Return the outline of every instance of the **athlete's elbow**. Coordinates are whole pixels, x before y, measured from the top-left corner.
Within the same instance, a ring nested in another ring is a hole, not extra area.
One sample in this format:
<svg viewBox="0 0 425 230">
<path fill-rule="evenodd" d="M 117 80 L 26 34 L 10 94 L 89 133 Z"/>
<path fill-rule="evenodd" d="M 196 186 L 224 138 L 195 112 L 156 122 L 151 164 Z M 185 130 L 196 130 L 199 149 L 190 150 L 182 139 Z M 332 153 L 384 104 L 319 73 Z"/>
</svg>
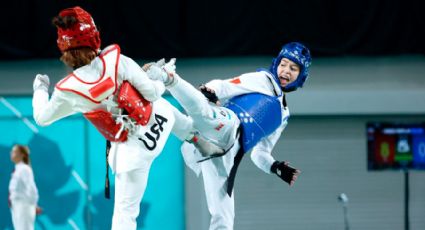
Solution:
<svg viewBox="0 0 425 230">
<path fill-rule="evenodd" d="M 259 161 L 260 155 L 258 152 L 259 151 L 252 151 L 250 155 L 252 161 L 255 165 L 259 165 L 260 159 Z"/>
<path fill-rule="evenodd" d="M 157 101 L 160 96 L 152 94 L 153 95 L 144 95 L 144 98 L 149 101 L 152 102 Z"/>
<path fill-rule="evenodd" d="M 41 127 L 45 127 L 49 125 L 50 125 L 50 124 L 44 121 L 37 121 L 36 119 L 36 124 Z"/>
<path fill-rule="evenodd" d="M 51 124 L 51 122 L 47 121 L 49 120 L 43 119 L 43 117 L 39 115 L 34 115 L 34 119 L 37 125 L 41 127 L 45 127 Z"/>
<path fill-rule="evenodd" d="M 165 91 L 165 89 L 163 85 L 161 88 L 161 85 L 154 85 L 153 89 L 148 92 L 144 93 L 143 95 L 145 99 L 151 102 L 153 102 L 157 100 L 162 96 Z"/>
<path fill-rule="evenodd" d="M 266 159 L 264 157 L 264 152 L 258 151 L 258 150 L 256 151 L 252 151 L 251 154 L 251 159 L 254 164 L 260 169 L 266 173 L 270 174 L 270 167 L 268 167 L 266 163 Z"/>
</svg>

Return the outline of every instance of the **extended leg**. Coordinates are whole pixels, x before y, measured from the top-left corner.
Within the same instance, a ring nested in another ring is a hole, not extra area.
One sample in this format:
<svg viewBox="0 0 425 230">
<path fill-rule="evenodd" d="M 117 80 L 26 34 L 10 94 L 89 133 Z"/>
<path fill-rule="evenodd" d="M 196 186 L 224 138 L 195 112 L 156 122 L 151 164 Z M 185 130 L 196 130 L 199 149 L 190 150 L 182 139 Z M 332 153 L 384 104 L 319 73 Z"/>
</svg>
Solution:
<svg viewBox="0 0 425 230">
<path fill-rule="evenodd" d="M 175 75 L 175 77 L 177 82 L 168 88 L 169 91 L 172 95 L 182 106 L 188 114 L 190 116 L 208 116 L 211 109 L 211 106 L 208 101 L 202 93 L 192 85 L 178 76 L 179 75 Z"/>
</svg>

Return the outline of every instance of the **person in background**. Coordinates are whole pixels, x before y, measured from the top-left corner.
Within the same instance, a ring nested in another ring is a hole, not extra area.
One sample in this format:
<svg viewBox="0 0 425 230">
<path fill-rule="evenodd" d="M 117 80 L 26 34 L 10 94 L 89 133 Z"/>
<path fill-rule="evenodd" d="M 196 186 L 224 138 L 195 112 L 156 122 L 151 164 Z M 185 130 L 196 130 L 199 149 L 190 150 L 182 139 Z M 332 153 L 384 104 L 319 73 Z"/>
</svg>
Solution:
<svg viewBox="0 0 425 230">
<path fill-rule="evenodd" d="M 34 175 L 31 167 L 30 158 L 30 152 L 28 146 L 16 145 L 12 147 L 11 156 L 11 161 L 15 164 L 15 168 L 12 174 L 9 186 L 9 204 L 11 212 L 13 225 L 15 230 L 29 230 L 34 229 L 35 218 L 36 214 L 41 214 L 41 209 L 37 205 L 39 197 L 37 188 L 34 179 Z"/>
</svg>

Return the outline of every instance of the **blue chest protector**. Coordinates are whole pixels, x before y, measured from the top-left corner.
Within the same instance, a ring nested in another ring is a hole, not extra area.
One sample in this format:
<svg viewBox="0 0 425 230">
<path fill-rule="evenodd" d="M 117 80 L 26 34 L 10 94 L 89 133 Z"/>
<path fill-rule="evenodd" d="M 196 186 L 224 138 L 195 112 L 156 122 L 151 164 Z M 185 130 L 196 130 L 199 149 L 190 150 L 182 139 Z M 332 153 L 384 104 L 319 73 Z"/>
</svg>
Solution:
<svg viewBox="0 0 425 230">
<path fill-rule="evenodd" d="M 280 102 L 277 97 L 267 95 L 258 93 L 251 93 L 238 96 L 231 99 L 226 103 L 225 107 L 233 111 L 238 117 L 241 123 L 242 133 L 241 132 L 242 144 L 245 153 L 250 150 L 263 138 L 271 134 L 281 125 L 282 119 L 282 115 Z"/>
</svg>

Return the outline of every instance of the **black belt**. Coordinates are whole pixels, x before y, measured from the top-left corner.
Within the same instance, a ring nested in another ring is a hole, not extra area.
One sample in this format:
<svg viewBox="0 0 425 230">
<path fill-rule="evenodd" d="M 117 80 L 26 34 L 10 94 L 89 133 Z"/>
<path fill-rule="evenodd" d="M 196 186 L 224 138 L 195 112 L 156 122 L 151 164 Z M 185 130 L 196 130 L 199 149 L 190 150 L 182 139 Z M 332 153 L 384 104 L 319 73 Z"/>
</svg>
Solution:
<svg viewBox="0 0 425 230">
<path fill-rule="evenodd" d="M 106 142 L 106 174 L 105 183 L 104 194 L 106 199 L 110 199 L 110 190 L 109 173 L 109 169 L 108 158 L 111 147 L 111 143 L 108 139 Z"/>
<path fill-rule="evenodd" d="M 237 153 L 234 158 L 234 163 L 230 171 L 227 181 L 227 193 L 231 198 L 233 189 L 237 170 L 240 163 L 244 155 L 245 151 L 243 147 L 243 141 L 242 134 L 243 130 L 242 129 L 242 125 L 241 125 L 238 130 L 239 134 L 239 139 L 238 137 L 239 145 L 239 149 Z"/>
</svg>

